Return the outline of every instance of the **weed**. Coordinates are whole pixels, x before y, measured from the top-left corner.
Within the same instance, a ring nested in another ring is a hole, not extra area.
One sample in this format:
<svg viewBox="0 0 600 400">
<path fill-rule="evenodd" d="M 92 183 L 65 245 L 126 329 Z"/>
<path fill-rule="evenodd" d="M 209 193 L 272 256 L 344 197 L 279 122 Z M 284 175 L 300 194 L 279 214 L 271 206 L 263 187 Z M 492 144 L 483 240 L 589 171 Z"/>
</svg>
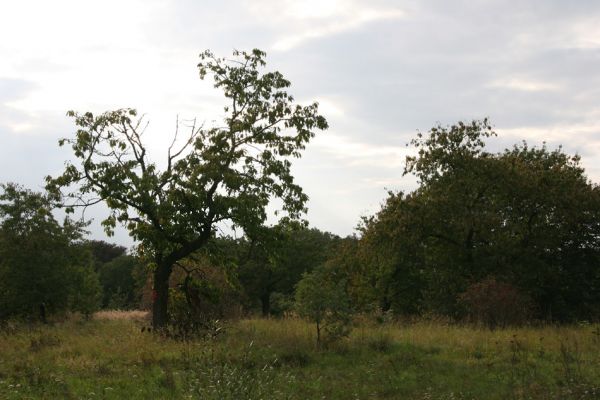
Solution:
<svg viewBox="0 0 600 400">
<path fill-rule="evenodd" d="M 593 328 L 591 332 L 592 334 L 592 339 L 593 343 L 598 344 L 600 344 L 600 324 L 597 324 L 594 329 Z"/>
<path fill-rule="evenodd" d="M 42 334 L 30 339 L 30 351 L 37 352 L 49 347 L 57 346 L 61 344 L 61 340 L 56 336 L 49 334 Z"/>
<path fill-rule="evenodd" d="M 286 388 L 294 382 L 294 377 L 290 373 L 278 372 L 276 368 L 278 361 L 276 357 L 267 357 L 255 356 L 252 342 L 245 350 L 242 358 L 239 363 L 235 363 L 224 361 L 207 360 L 203 363 L 198 365 L 188 377 L 187 382 L 187 392 L 195 398 L 211 400 L 232 400 L 277 399 L 289 399 L 293 397 L 286 393 Z"/>
<path fill-rule="evenodd" d="M 560 362 L 564 379 L 559 383 L 566 385 L 573 385 L 581 382 L 582 378 L 582 355 L 579 348 L 579 344 L 577 340 L 570 341 L 566 339 L 560 341 Z"/>
<path fill-rule="evenodd" d="M 366 339 L 366 343 L 368 348 L 375 351 L 385 353 L 389 352 L 392 348 L 394 343 L 393 338 L 389 334 L 385 333 L 381 333 L 374 336 L 370 337 Z"/>
<path fill-rule="evenodd" d="M 174 375 L 174 372 L 172 368 L 169 363 L 164 363 L 163 367 L 162 368 L 162 378 L 160 381 L 161 385 L 165 388 L 169 390 L 174 392 L 175 391 L 177 387 Z"/>
<path fill-rule="evenodd" d="M 287 366 L 298 368 L 303 368 L 307 366 L 311 361 L 310 355 L 304 349 L 294 348 L 289 350 L 285 350 L 277 357 L 280 363 Z"/>
</svg>

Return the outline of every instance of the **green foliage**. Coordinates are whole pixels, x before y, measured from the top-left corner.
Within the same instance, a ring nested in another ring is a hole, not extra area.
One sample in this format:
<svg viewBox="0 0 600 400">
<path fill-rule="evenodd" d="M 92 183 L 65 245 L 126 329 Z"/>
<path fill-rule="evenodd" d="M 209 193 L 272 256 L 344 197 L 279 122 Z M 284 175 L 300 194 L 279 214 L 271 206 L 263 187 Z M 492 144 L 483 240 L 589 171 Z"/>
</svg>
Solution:
<svg viewBox="0 0 600 400">
<path fill-rule="evenodd" d="M 323 338 L 326 342 L 332 342 L 348 335 L 350 331 L 351 308 L 345 287 L 345 281 L 338 279 L 332 271 L 322 267 L 316 269 L 309 273 L 305 273 L 297 285 L 295 297 L 295 308 L 299 315 L 308 319 L 316 324 L 317 340 L 317 345 L 321 346 Z M 325 335 L 321 336 L 323 331 Z"/>
<path fill-rule="evenodd" d="M 208 365 L 204 362 L 191 372 L 189 390 L 195 398 L 217 400 L 225 399 L 232 400 L 245 399 L 249 400 L 272 399 L 291 399 L 287 389 L 295 380 L 293 375 L 277 369 L 277 358 L 273 356 L 269 357 L 262 354 L 255 354 L 252 341 L 249 346 L 242 350 L 241 358 L 237 362 L 223 361 L 219 360 Z"/>
<path fill-rule="evenodd" d="M 410 313 L 427 311 L 456 317 L 460 315 L 459 295 L 471 285 L 491 275 L 520 289 L 535 302 L 537 318 L 563 321 L 598 318 L 600 307 L 600 277 L 597 266 L 600 261 L 600 250 L 597 239 L 600 234 L 600 189 L 587 180 L 578 157 L 565 154 L 561 148 L 550 150 L 546 147 L 530 147 L 525 143 L 496 154 L 485 151 L 485 139 L 494 135 L 488 122 L 484 120 L 444 127 L 434 127 L 427 136 L 420 134 L 412 143 L 418 150 L 418 156 L 408 157 L 405 173 L 413 173 L 420 181 L 420 187 L 412 193 L 390 193 L 379 214 L 363 221 L 361 244 L 369 259 L 370 271 L 363 280 L 372 286 L 385 288 L 396 311 Z"/>
<path fill-rule="evenodd" d="M 273 292 L 270 296 L 270 304 L 271 308 L 270 310 L 271 314 L 278 317 L 282 317 L 294 311 L 294 295 L 289 295 L 283 294 L 279 292 Z"/>
<path fill-rule="evenodd" d="M 126 255 L 126 248 L 122 246 L 110 243 L 100 240 L 88 240 L 82 245 L 91 252 L 94 263 L 95 270 L 98 271 L 101 265 L 109 262 L 113 260 L 118 257 Z"/>
<path fill-rule="evenodd" d="M 224 109 L 226 116 L 222 124 L 215 127 L 196 126 L 195 122 L 181 145 L 175 138 L 168 150 L 166 168 L 162 170 L 148 158 L 142 135 L 145 125 L 134 109 L 122 109 L 99 114 L 69 112 L 78 128 L 74 138 L 60 140 L 60 145 L 69 144 L 76 159 L 75 163 L 68 162 L 63 174 L 55 178 L 47 177 L 47 188 L 58 198 L 63 187 L 75 189 L 65 196 L 73 203 L 64 202 L 68 212 L 74 207 L 104 201 L 112 212 L 102 223 L 109 234 L 118 223 L 124 224 L 134 239 L 139 242 L 141 252 L 156 264 L 154 280 L 157 300 L 154 304 L 154 325 L 165 326 L 167 316 L 168 280 L 175 263 L 205 246 L 210 240 L 218 223 L 228 222 L 250 233 L 262 226 L 267 217 L 267 206 L 272 198 L 281 199 L 281 211 L 295 219 L 304 212 L 307 198 L 292 176 L 290 158 L 298 157 L 316 130 L 327 129 L 327 122 L 318 112 L 317 103 L 304 106 L 295 104 L 293 97 L 286 91 L 290 84 L 279 72 L 263 72 L 265 53 L 259 50 L 248 52 L 234 52 L 234 59 L 217 58 L 209 51 L 202 53 L 199 65 L 200 77 L 212 76 L 216 88 L 221 89 L 229 104 Z"/>
<path fill-rule="evenodd" d="M 285 307 L 285 298 L 293 297 L 295 286 L 305 272 L 309 272 L 316 266 L 323 264 L 331 254 L 334 245 L 339 239 L 336 235 L 313 228 L 309 229 L 296 223 L 283 222 L 273 227 L 263 229 L 248 240 L 238 242 L 239 261 L 238 276 L 241 284 L 249 299 L 250 307 L 260 300 L 263 315 L 276 314 L 283 312 L 280 306 Z M 272 304 L 274 298 L 277 304 Z"/>
<path fill-rule="evenodd" d="M 97 293 L 93 293 L 97 288 L 93 283 L 93 271 L 86 267 L 91 263 L 87 255 L 77 244 L 81 237 L 83 225 L 67 219 L 61 224 L 56 221 L 52 213 L 52 203 L 48 197 L 43 194 L 29 191 L 13 184 L 2 184 L 0 196 L 0 319 L 11 317 L 23 317 L 38 319 L 42 313 L 52 314 L 66 311 L 77 305 L 81 293 L 86 293 L 85 299 L 92 299 Z"/>
<path fill-rule="evenodd" d="M 102 306 L 111 309 L 132 309 L 138 307 L 140 290 L 145 281 L 141 281 L 136 277 L 145 275 L 143 272 L 144 267 L 135 257 L 128 255 L 121 255 L 103 264 L 98 267 L 99 275 L 103 293 Z"/>
<path fill-rule="evenodd" d="M 92 314 L 99 309 L 102 295 L 102 288 L 97 273 L 89 266 L 87 267 L 79 267 L 77 273 L 77 280 L 74 293 L 72 305 L 71 309 L 82 313 L 86 319 L 90 319 Z"/>
</svg>

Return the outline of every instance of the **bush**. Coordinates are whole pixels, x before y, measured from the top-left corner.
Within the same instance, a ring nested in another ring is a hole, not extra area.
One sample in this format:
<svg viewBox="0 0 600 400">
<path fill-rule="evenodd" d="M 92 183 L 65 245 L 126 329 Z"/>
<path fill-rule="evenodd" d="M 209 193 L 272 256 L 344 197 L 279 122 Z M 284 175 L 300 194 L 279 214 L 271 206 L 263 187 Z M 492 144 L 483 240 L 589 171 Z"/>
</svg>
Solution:
<svg viewBox="0 0 600 400">
<path fill-rule="evenodd" d="M 169 295 L 170 299 L 168 312 L 169 316 L 169 333 L 174 337 L 180 339 L 186 339 L 197 336 L 216 336 L 220 331 L 218 316 L 218 298 L 213 298 L 201 296 L 197 293 L 192 294 L 188 293 L 181 289 L 172 288 Z M 197 283 L 198 288 L 202 286 Z"/>
<path fill-rule="evenodd" d="M 190 261 L 181 268 L 175 269 L 171 275 L 169 282 L 168 325 L 168 333 L 176 338 L 184 339 L 201 336 L 214 336 L 221 331 L 219 321 L 238 318 L 241 314 L 241 308 L 239 288 L 235 285 L 235 281 L 229 277 L 227 269 L 204 262 Z M 148 279 L 142 290 L 141 297 L 141 303 L 143 308 L 150 308 L 152 304 L 152 280 Z"/>
<path fill-rule="evenodd" d="M 470 321 L 482 324 L 492 329 L 499 327 L 506 327 L 510 325 L 520 325 L 527 321 L 531 314 L 532 307 L 532 303 L 529 297 L 525 295 L 517 288 L 508 283 L 502 282 L 493 277 L 488 277 L 483 280 L 469 286 L 466 291 L 459 296 L 459 302 L 464 308 Z"/>
</svg>

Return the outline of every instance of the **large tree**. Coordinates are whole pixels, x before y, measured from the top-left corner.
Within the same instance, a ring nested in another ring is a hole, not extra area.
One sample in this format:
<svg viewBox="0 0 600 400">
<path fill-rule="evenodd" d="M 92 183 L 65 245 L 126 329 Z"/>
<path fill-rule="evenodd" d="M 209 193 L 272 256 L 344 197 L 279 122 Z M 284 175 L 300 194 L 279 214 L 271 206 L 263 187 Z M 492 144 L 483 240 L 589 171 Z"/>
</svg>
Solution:
<svg viewBox="0 0 600 400">
<path fill-rule="evenodd" d="M 62 176 L 47 179 L 49 189 L 58 195 L 62 187 L 74 187 L 74 191 L 64 194 L 73 201 L 72 206 L 105 202 L 113 212 L 102 222 L 109 233 L 119 223 L 124 224 L 134 239 L 139 242 L 141 251 L 152 258 L 154 265 L 154 288 L 153 325 L 159 329 L 167 324 L 168 283 L 174 264 L 206 245 L 214 234 L 217 224 L 228 222 L 250 234 L 267 219 L 267 208 L 272 198 L 279 198 L 282 212 L 297 219 L 305 209 L 307 198 L 292 176 L 290 158 L 298 156 L 316 130 L 327 129 L 327 122 L 318 112 L 318 104 L 298 105 L 287 91 L 291 83 L 278 72 L 263 72 L 265 53 L 256 49 L 250 52 L 234 52 L 232 59 L 218 58 L 208 51 L 201 54 L 199 66 L 200 78 L 212 76 L 215 87 L 222 90 L 228 102 L 224 109 L 226 115 L 221 126 L 208 127 L 193 125 L 182 146 L 177 148 L 177 133 L 167 152 L 166 162 L 163 168 L 148 159 L 148 152 L 141 139 L 145 126 L 134 109 L 122 109 L 98 115 L 69 112 L 78 127 L 75 137 L 60 142 L 71 144 L 77 163 L 68 163 Z"/>
<path fill-rule="evenodd" d="M 448 127 L 434 127 L 427 135 L 419 135 L 413 142 L 418 151 L 416 156 L 408 158 L 405 173 L 414 173 L 421 183 L 412 193 L 391 193 L 381 211 L 366 222 L 362 242 L 373 247 L 371 251 L 380 255 L 379 265 L 386 273 L 375 277 L 376 285 L 389 287 L 394 309 L 410 311 L 410 303 L 435 312 L 456 315 L 460 310 L 457 303 L 458 295 L 473 284 L 494 277 L 511 284 L 523 291 L 535 301 L 539 318 L 565 321 L 580 318 L 595 318 L 600 310 L 600 244 L 600 188 L 588 180 L 577 156 L 566 155 L 561 148 L 550 150 L 545 146 L 532 147 L 524 143 L 498 153 L 486 151 L 485 142 L 493 133 L 486 120 L 458 124 Z"/>
</svg>

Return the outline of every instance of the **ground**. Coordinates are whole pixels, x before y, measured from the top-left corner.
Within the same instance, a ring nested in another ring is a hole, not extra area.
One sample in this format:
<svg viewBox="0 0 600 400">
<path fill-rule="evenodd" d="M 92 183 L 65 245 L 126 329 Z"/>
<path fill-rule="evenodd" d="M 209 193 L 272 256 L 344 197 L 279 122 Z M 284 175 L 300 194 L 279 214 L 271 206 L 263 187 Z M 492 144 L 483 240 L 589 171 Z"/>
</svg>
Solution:
<svg viewBox="0 0 600 400">
<path fill-rule="evenodd" d="M 358 321 L 350 337 L 325 348 L 316 347 L 314 326 L 298 319 L 249 319 L 225 323 L 216 338 L 183 341 L 166 338 L 146 331 L 143 313 L 99 313 L 92 321 L 71 319 L 45 326 L 8 325 L 0 332 L 0 399 L 340 399 L 600 399 L 600 325 L 587 324 L 565 327 L 535 327 L 495 330 L 430 321 L 379 324 L 366 320 Z"/>
</svg>

